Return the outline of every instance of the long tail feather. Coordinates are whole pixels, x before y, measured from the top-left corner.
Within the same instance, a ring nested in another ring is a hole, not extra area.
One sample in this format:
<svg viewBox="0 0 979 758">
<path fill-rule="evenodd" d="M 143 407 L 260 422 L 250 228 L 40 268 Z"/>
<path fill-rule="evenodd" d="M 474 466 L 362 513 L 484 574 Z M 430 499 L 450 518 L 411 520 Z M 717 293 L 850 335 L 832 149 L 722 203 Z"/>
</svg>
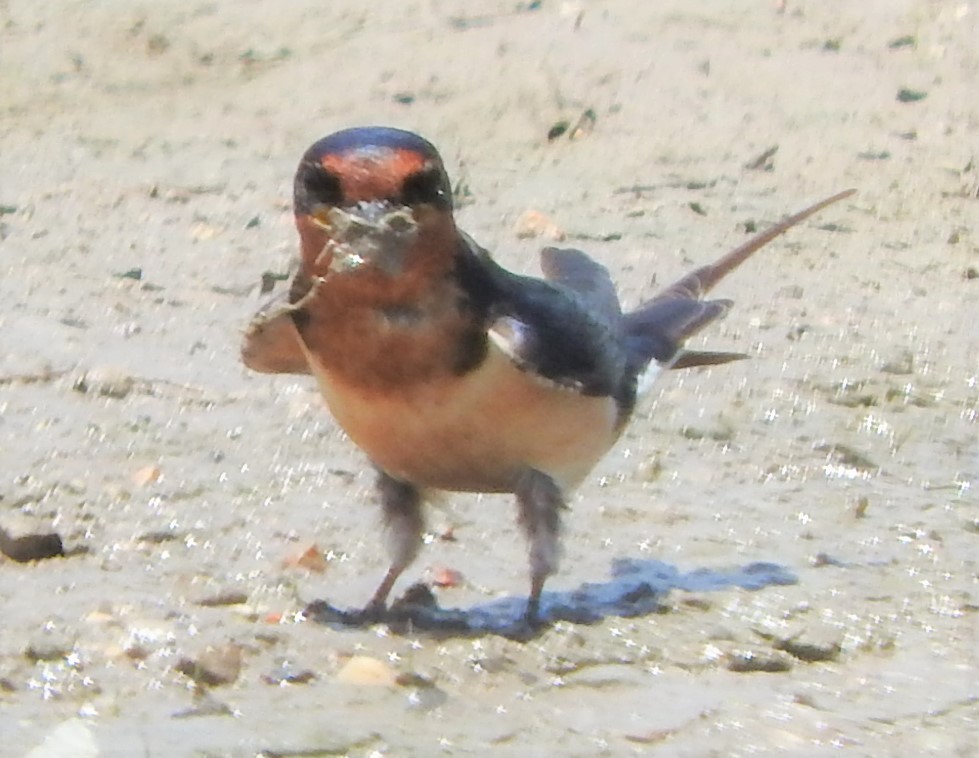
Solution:
<svg viewBox="0 0 979 758">
<path fill-rule="evenodd" d="M 672 285 L 656 295 L 650 303 L 673 297 L 688 297 L 699 299 L 708 292 L 722 279 L 757 251 L 788 230 L 826 207 L 854 194 L 856 189 L 847 189 L 790 216 L 766 230 L 759 233 L 712 264 L 704 266 L 686 275 Z"/>
<path fill-rule="evenodd" d="M 623 316 L 622 321 L 630 369 L 639 374 L 653 359 L 663 367 L 678 368 L 722 363 L 746 357 L 738 353 L 688 352 L 681 350 L 684 342 L 710 323 L 723 316 L 732 304 L 729 300 L 701 300 L 715 285 L 754 253 L 783 233 L 828 206 L 852 195 L 856 191 L 851 189 L 836 194 L 792 215 L 757 235 L 711 264 L 699 268 L 682 277 L 634 311 Z"/>
</svg>

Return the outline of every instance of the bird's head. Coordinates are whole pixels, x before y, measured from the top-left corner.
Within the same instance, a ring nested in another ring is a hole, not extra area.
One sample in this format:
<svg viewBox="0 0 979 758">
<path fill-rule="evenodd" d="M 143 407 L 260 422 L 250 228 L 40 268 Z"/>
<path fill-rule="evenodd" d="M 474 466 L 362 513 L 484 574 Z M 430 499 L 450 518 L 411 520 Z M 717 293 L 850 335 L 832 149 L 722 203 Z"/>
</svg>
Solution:
<svg viewBox="0 0 979 758">
<path fill-rule="evenodd" d="M 433 145 L 411 132 L 385 127 L 361 127 L 339 131 L 317 141 L 305 153 L 296 172 L 294 188 L 294 210 L 301 241 L 303 270 L 307 276 L 326 279 L 339 277 L 375 287 L 393 286 L 398 279 L 429 276 L 450 266 L 457 235 L 452 213 L 452 190 L 441 159 Z"/>
</svg>

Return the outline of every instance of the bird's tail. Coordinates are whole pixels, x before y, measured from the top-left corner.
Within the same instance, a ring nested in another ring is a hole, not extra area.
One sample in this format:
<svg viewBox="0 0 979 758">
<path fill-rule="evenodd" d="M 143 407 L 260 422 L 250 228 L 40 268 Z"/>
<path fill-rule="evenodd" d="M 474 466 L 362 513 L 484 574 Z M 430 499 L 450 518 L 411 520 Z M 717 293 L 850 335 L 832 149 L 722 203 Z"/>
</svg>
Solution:
<svg viewBox="0 0 979 758">
<path fill-rule="evenodd" d="M 706 300 L 702 299 L 716 284 L 753 254 L 775 238 L 824 208 L 853 194 L 856 190 L 850 189 L 831 196 L 791 216 L 753 237 L 715 262 L 697 269 L 681 278 L 635 310 L 622 317 L 629 367 L 634 376 L 639 377 L 655 362 L 657 369 L 715 365 L 746 358 L 743 353 L 684 351 L 683 344 L 707 325 L 726 314 L 733 303 L 729 300 Z"/>
</svg>

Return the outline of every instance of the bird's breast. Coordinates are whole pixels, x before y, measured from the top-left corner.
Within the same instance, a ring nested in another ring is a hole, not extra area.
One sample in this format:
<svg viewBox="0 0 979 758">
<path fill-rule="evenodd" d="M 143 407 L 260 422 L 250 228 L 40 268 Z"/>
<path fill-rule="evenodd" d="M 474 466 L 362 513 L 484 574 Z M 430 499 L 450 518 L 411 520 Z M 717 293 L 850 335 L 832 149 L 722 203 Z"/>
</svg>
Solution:
<svg viewBox="0 0 979 758">
<path fill-rule="evenodd" d="M 428 374 L 423 381 L 387 382 L 381 385 L 332 365 L 304 344 L 307 358 L 333 416 L 350 437 L 384 472 L 420 487 L 458 491 L 511 492 L 520 474 L 530 468 L 549 474 L 565 491 L 578 485 L 617 438 L 617 410 L 613 398 L 586 396 L 549 383 L 517 367 L 491 343 L 479 365 L 460 375 L 446 369 Z M 395 349 L 385 357 L 391 367 L 400 359 Z M 410 357 L 418 360 L 417 344 Z"/>
</svg>

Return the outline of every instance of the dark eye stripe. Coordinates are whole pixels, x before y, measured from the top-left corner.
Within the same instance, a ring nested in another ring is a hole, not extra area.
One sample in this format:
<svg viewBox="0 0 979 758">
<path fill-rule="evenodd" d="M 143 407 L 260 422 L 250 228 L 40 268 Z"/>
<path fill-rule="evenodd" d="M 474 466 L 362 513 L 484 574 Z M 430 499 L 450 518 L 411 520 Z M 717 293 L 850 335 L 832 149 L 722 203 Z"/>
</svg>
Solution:
<svg viewBox="0 0 979 758">
<path fill-rule="evenodd" d="M 409 205 L 424 203 L 430 204 L 442 208 L 448 208 L 451 204 L 451 191 L 445 173 L 437 167 L 431 167 L 414 173 L 408 176 L 402 184 L 402 201 Z"/>
<path fill-rule="evenodd" d="M 297 209 L 306 210 L 317 204 L 338 205 L 342 204 L 343 198 L 343 192 L 340 180 L 338 176 L 321 165 L 309 162 L 302 165 L 297 173 L 294 190 Z"/>
<path fill-rule="evenodd" d="M 340 180 L 336 175 L 320 166 L 312 167 L 306 178 L 306 187 L 309 193 L 315 197 L 319 202 L 330 203 L 339 203 L 342 199 L 342 192 Z"/>
</svg>

